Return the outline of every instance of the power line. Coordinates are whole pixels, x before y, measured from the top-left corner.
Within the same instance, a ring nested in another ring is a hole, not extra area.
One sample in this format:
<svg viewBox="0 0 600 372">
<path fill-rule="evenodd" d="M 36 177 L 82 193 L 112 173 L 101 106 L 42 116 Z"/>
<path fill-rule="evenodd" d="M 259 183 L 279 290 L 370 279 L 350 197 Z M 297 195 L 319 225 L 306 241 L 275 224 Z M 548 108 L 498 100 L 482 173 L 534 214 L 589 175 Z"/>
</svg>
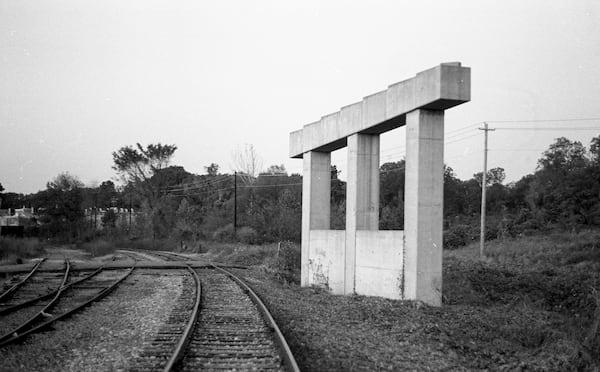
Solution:
<svg viewBox="0 0 600 372">
<path fill-rule="evenodd" d="M 548 127 L 498 127 L 495 129 L 500 130 L 525 130 L 548 131 L 555 131 L 566 130 L 570 131 L 583 130 L 600 130 L 600 127 L 558 127 L 554 128 Z"/>
<path fill-rule="evenodd" d="M 481 133 L 478 133 L 465 137 L 451 141 L 445 143 L 446 145 L 462 141 L 476 136 L 481 135 Z"/>
<path fill-rule="evenodd" d="M 487 123 L 526 123 L 549 122 L 565 122 L 588 121 L 600 121 L 600 117 L 596 117 L 594 118 L 579 118 L 557 119 L 549 119 L 527 120 L 515 120 L 493 121 L 487 121 Z"/>
<path fill-rule="evenodd" d="M 163 190 L 176 191 L 175 189 L 179 189 L 183 190 L 190 189 L 195 189 L 216 184 L 224 181 L 233 176 L 231 175 L 219 175 L 214 179 L 205 180 L 198 182 L 191 182 L 168 186 L 163 188 Z"/>
</svg>

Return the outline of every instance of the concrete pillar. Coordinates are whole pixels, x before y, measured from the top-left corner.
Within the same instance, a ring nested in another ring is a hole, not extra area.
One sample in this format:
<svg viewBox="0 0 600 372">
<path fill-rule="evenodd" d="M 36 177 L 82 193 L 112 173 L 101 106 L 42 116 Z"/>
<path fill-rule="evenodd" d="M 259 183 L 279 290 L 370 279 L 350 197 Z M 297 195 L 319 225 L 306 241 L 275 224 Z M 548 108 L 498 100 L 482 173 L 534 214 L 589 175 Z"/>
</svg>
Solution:
<svg viewBox="0 0 600 372">
<path fill-rule="evenodd" d="M 345 269 L 345 294 L 355 293 L 356 246 L 356 230 L 378 230 L 379 222 L 379 135 L 361 134 L 354 134 L 349 136 L 347 141 L 348 171 L 346 191 L 346 236 Z"/>
<path fill-rule="evenodd" d="M 416 299 L 435 306 L 441 306 L 442 286 L 443 176 L 443 149 L 444 111 L 419 109 L 408 113 L 406 117 L 406 167 L 405 190 L 405 232 L 404 283 L 403 290 L 405 299 Z"/>
<path fill-rule="evenodd" d="M 331 155 L 328 153 L 310 151 L 303 154 L 302 224 L 301 259 L 301 286 L 309 286 L 309 256 L 310 230 L 326 230 L 330 228 L 331 168 Z"/>
</svg>

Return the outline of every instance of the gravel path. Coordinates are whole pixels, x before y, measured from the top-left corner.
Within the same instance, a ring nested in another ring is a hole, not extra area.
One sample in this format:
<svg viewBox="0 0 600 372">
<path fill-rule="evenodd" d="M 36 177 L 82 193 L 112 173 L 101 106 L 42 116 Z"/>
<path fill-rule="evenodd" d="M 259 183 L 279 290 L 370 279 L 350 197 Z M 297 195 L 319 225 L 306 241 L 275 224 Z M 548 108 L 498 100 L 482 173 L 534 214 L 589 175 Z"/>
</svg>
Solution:
<svg viewBox="0 0 600 372">
<path fill-rule="evenodd" d="M 53 331 L 30 336 L 22 345 L 13 345 L 0 349 L 1 371 L 123 371 L 128 369 L 128 363 L 140 354 L 145 340 L 153 337 L 168 316 L 174 302 L 181 292 L 183 270 L 154 270 L 138 269 L 106 298 L 67 320 L 57 322 Z"/>
</svg>

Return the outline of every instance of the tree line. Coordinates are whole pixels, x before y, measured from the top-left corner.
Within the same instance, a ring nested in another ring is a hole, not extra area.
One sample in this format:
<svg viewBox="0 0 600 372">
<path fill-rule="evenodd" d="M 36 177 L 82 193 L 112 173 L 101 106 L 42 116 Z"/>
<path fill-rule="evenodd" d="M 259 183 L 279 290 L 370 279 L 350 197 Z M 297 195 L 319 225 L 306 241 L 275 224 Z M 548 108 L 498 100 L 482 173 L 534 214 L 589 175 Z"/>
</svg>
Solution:
<svg viewBox="0 0 600 372">
<path fill-rule="evenodd" d="M 28 234 L 66 240 L 86 239 L 99 233 L 84 219 L 84 210 L 117 208 L 135 211 L 136 217 L 132 225 L 116 226 L 114 212 L 104 213 L 104 234 L 146 239 L 168 239 L 192 245 L 204 240 L 233 241 L 256 243 L 286 240 L 299 241 L 301 232 L 302 175 L 288 173 L 283 165 L 273 165 L 258 173 L 256 152 L 251 146 L 239 153 L 240 172 L 221 174 L 219 164 L 211 163 L 205 167 L 206 173 L 200 175 L 187 172 L 183 167 L 170 164 L 177 146 L 159 144 L 124 146 L 113 153 L 113 164 L 120 186 L 109 179 L 94 187 L 86 187 L 72 174 L 62 173 L 48 183 L 46 189 L 34 194 L 1 193 L 2 208 L 34 207 L 39 210 L 39 221 L 29 229 Z M 488 201 L 487 239 L 501 238 L 550 229 L 576 229 L 600 225 L 600 136 L 593 138 L 589 147 L 563 137 L 556 139 L 542 155 L 535 171 L 515 182 L 505 184 L 505 171 L 501 167 L 489 170 L 486 177 Z M 461 246 L 478 239 L 482 174 L 478 173 L 468 180 L 460 180 L 449 166 L 444 167 L 444 244 L 449 248 Z M 404 193 L 405 161 L 384 163 L 380 168 L 380 229 L 402 229 L 404 224 Z M 337 167 L 331 166 L 331 227 L 342 230 L 345 226 L 345 182 L 339 178 Z"/>
</svg>

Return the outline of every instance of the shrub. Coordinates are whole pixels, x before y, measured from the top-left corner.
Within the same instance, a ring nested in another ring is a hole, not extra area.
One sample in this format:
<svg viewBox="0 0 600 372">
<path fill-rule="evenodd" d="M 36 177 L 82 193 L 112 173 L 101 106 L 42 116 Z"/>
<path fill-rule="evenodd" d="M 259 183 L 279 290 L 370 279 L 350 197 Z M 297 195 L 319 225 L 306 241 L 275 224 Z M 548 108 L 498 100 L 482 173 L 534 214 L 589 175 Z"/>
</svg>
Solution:
<svg viewBox="0 0 600 372">
<path fill-rule="evenodd" d="M 42 255 L 46 252 L 41 242 L 35 238 L 21 238 L 23 239 L 3 237 L 0 240 L 0 260 L 5 260 L 9 262 L 16 263 L 19 259 L 37 257 Z"/>
<path fill-rule="evenodd" d="M 220 242 L 230 242 L 234 240 L 235 236 L 234 229 L 232 224 L 228 224 L 215 230 L 213 234 L 213 239 Z"/>
<path fill-rule="evenodd" d="M 258 242 L 258 236 L 257 231 L 250 227 L 241 227 L 237 232 L 237 237 L 239 241 L 245 244 L 257 244 Z"/>
<path fill-rule="evenodd" d="M 463 224 L 453 226 L 444 232 L 443 237 L 443 247 L 447 249 L 455 249 L 466 245 L 471 241 L 471 237 L 469 233 L 470 227 L 467 225 L 461 225 Z"/>
<path fill-rule="evenodd" d="M 116 245 L 108 242 L 104 240 L 94 240 L 96 241 L 87 242 L 79 244 L 79 248 L 83 249 L 89 253 L 94 257 L 102 256 L 113 253 L 116 249 Z"/>
<path fill-rule="evenodd" d="M 289 241 L 279 243 L 277 254 L 274 261 L 273 268 L 277 279 L 286 283 L 300 284 L 301 256 L 301 251 L 300 246 Z"/>
<path fill-rule="evenodd" d="M 120 240 L 115 242 L 115 245 L 120 248 L 127 249 L 154 250 L 175 251 L 179 247 L 179 243 L 172 240 L 166 239 L 137 239 L 133 238 L 128 240 Z"/>
</svg>

